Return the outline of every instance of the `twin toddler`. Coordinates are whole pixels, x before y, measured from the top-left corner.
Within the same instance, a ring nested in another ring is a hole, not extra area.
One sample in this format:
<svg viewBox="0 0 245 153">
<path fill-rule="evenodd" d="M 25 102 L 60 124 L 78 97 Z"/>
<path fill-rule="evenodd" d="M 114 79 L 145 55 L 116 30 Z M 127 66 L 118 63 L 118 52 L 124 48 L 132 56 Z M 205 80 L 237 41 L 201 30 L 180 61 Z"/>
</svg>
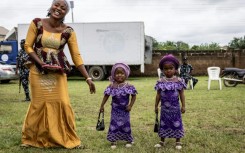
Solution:
<svg viewBox="0 0 245 153">
<path fill-rule="evenodd" d="M 165 76 L 158 80 L 155 86 L 155 90 L 157 91 L 155 102 L 155 113 L 158 113 L 159 104 L 161 100 L 160 121 L 158 133 L 160 138 L 160 142 L 153 147 L 159 148 L 165 146 L 165 138 L 176 138 L 176 149 L 181 149 L 182 147 L 180 140 L 184 135 L 184 131 L 182 122 L 181 113 L 185 113 L 185 101 L 184 90 L 186 87 L 185 81 L 176 76 L 178 69 L 179 65 L 179 61 L 172 55 L 170 54 L 165 56 L 160 60 L 159 67 Z M 125 147 L 132 147 L 133 142 L 133 138 L 131 133 L 130 118 L 130 113 L 131 109 L 134 104 L 136 97 L 137 91 L 133 85 L 129 84 L 126 80 L 130 73 L 130 69 L 128 65 L 124 63 L 116 63 L 112 68 L 111 72 L 110 81 L 110 85 L 105 89 L 103 98 L 100 109 L 100 112 L 104 112 L 104 106 L 110 96 L 112 96 L 112 104 L 111 117 L 109 129 L 107 136 L 107 140 L 111 142 L 111 148 L 114 149 L 116 148 L 116 142 L 120 140 L 126 141 Z M 180 98 L 181 105 L 180 106 L 179 99 Z"/>
</svg>

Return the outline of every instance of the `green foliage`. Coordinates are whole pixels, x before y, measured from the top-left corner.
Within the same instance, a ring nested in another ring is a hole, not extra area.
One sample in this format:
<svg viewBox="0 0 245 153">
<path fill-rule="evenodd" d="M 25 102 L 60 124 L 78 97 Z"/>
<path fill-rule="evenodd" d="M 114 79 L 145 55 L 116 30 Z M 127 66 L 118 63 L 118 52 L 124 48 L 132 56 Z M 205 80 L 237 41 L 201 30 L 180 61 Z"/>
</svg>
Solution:
<svg viewBox="0 0 245 153">
<path fill-rule="evenodd" d="M 236 38 L 236 37 L 229 43 L 229 47 L 231 48 L 238 49 L 245 49 L 245 35 L 244 37 Z"/>
<path fill-rule="evenodd" d="M 223 87 L 220 91 L 218 82 L 212 81 L 211 86 L 211 90 L 207 90 L 207 76 L 202 77 L 197 77 L 199 80 L 194 90 L 185 90 L 186 108 L 186 113 L 182 115 L 185 131 L 185 137 L 181 140 L 183 143 L 183 148 L 180 152 L 175 150 L 175 139 L 166 139 L 166 145 L 164 148 L 156 149 L 152 146 L 159 142 L 159 138 L 157 134 L 153 132 L 154 120 L 154 107 L 156 91 L 154 91 L 154 86 L 158 78 L 154 77 L 130 78 L 129 82 L 135 86 L 138 92 L 135 104 L 132 109 L 131 114 L 131 118 L 132 132 L 135 139 L 135 143 L 132 148 L 124 148 L 125 142 L 119 142 L 117 149 L 111 151 L 110 144 L 106 139 L 107 132 L 110 120 L 111 97 L 105 105 L 105 120 L 106 130 L 101 132 L 95 130 L 99 108 L 103 97 L 104 90 L 109 83 L 108 81 L 103 81 L 95 82 L 96 88 L 96 95 L 89 94 L 89 88 L 84 80 L 69 80 L 68 85 L 71 104 L 75 114 L 77 132 L 80 137 L 85 149 L 67 149 L 57 148 L 43 149 L 33 148 L 23 149 L 18 146 L 21 144 L 21 131 L 23 122 L 29 103 L 21 102 L 24 98 L 23 89 L 21 94 L 18 93 L 18 82 L 12 81 L 8 84 L 0 84 L 0 153 L 32 153 L 36 152 L 41 153 L 78 153 L 82 152 L 91 153 L 120 153 L 124 152 L 141 153 L 158 153 L 162 152 L 173 153 L 179 152 L 188 153 L 225 153 L 229 152 L 236 153 L 244 152 L 245 144 L 244 134 L 245 132 L 245 122 L 244 118 L 245 114 L 244 107 L 244 85 L 239 85 L 234 88 Z"/>
<path fill-rule="evenodd" d="M 221 48 L 218 43 L 216 43 L 212 42 L 211 44 L 206 43 L 204 44 L 198 45 L 200 46 L 196 45 L 193 45 L 191 49 L 192 50 L 220 50 Z"/>
<path fill-rule="evenodd" d="M 186 43 L 181 41 L 175 42 L 171 41 L 161 42 L 157 42 L 156 39 L 154 44 L 153 42 L 153 49 L 156 50 L 189 50 L 189 45 Z"/>
<path fill-rule="evenodd" d="M 194 45 L 191 47 L 190 48 L 189 44 L 182 41 L 176 41 L 178 42 L 171 41 L 161 42 L 157 42 L 154 38 L 153 45 L 153 50 L 183 50 L 181 51 L 186 50 L 184 51 L 193 50 L 217 50 L 221 49 L 221 48 L 218 43 L 215 43 L 213 42 L 210 44 L 207 43 L 199 45 Z"/>
<path fill-rule="evenodd" d="M 189 50 L 189 45 L 186 43 L 182 41 L 179 41 L 175 44 L 177 44 L 177 49 L 180 50 Z"/>
<path fill-rule="evenodd" d="M 190 48 L 189 44 L 182 41 L 176 41 L 178 42 L 171 41 L 161 42 L 157 42 L 157 40 L 153 38 L 153 50 L 186 50 L 184 51 L 193 50 L 220 50 L 221 48 L 221 46 L 217 43 L 213 42 L 209 44 L 207 43 L 203 43 L 200 45 L 194 45 L 191 47 Z M 239 37 L 234 37 L 233 40 L 231 40 L 228 46 L 231 48 L 238 49 L 245 49 L 245 35 L 244 37 L 237 38 Z"/>
<path fill-rule="evenodd" d="M 153 38 L 153 48 L 157 48 L 159 44 L 155 38 Z"/>
</svg>

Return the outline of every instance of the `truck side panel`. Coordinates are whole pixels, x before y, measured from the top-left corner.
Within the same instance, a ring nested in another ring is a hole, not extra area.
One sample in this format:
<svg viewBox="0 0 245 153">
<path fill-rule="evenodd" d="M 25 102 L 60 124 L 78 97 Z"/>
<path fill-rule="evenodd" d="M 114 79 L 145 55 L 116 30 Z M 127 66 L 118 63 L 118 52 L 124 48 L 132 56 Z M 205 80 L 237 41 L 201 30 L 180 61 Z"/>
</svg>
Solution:
<svg viewBox="0 0 245 153">
<path fill-rule="evenodd" d="M 18 52 L 18 46 L 17 41 L 1 41 L 0 44 L 0 61 L 6 63 L 4 64 L 16 65 L 16 59 Z"/>
<path fill-rule="evenodd" d="M 76 33 L 80 52 L 84 60 L 85 65 L 112 65 L 117 62 L 124 62 L 130 65 L 137 65 L 141 66 L 141 72 L 144 72 L 144 53 L 145 45 L 144 22 L 103 22 L 101 23 L 73 23 L 67 24 L 73 27 Z M 27 29 L 28 31 L 29 24 L 18 24 L 18 36 L 19 34 L 18 41 L 26 37 Z M 64 51 L 70 63 L 74 66 L 74 62 L 73 64 L 67 45 Z"/>
</svg>

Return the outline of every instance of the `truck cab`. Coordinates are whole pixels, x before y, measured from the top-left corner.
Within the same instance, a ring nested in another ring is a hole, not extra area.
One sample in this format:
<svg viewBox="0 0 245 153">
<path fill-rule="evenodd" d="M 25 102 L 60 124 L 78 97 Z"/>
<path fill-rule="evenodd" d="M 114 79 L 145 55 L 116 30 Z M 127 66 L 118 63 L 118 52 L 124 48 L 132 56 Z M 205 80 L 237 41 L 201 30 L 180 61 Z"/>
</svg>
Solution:
<svg viewBox="0 0 245 153">
<path fill-rule="evenodd" d="M 0 41 L 0 62 L 3 63 L 11 65 L 16 65 L 16 59 L 18 52 L 18 42 L 16 40 L 13 40 L 9 41 Z"/>
</svg>

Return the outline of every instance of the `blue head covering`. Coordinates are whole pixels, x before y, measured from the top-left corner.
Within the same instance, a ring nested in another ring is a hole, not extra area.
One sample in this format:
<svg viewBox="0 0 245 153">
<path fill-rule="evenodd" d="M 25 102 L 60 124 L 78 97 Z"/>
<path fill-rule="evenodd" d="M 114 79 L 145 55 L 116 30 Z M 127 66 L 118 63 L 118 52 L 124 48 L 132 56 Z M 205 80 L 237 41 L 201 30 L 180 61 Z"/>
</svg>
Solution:
<svg viewBox="0 0 245 153">
<path fill-rule="evenodd" d="M 126 77 L 126 80 L 130 74 L 130 68 L 127 64 L 123 63 L 117 63 L 115 64 L 114 64 L 111 71 L 111 75 L 109 79 L 112 83 L 113 82 L 115 81 L 115 73 L 116 69 L 120 67 L 120 68 L 124 69 Z"/>
</svg>

